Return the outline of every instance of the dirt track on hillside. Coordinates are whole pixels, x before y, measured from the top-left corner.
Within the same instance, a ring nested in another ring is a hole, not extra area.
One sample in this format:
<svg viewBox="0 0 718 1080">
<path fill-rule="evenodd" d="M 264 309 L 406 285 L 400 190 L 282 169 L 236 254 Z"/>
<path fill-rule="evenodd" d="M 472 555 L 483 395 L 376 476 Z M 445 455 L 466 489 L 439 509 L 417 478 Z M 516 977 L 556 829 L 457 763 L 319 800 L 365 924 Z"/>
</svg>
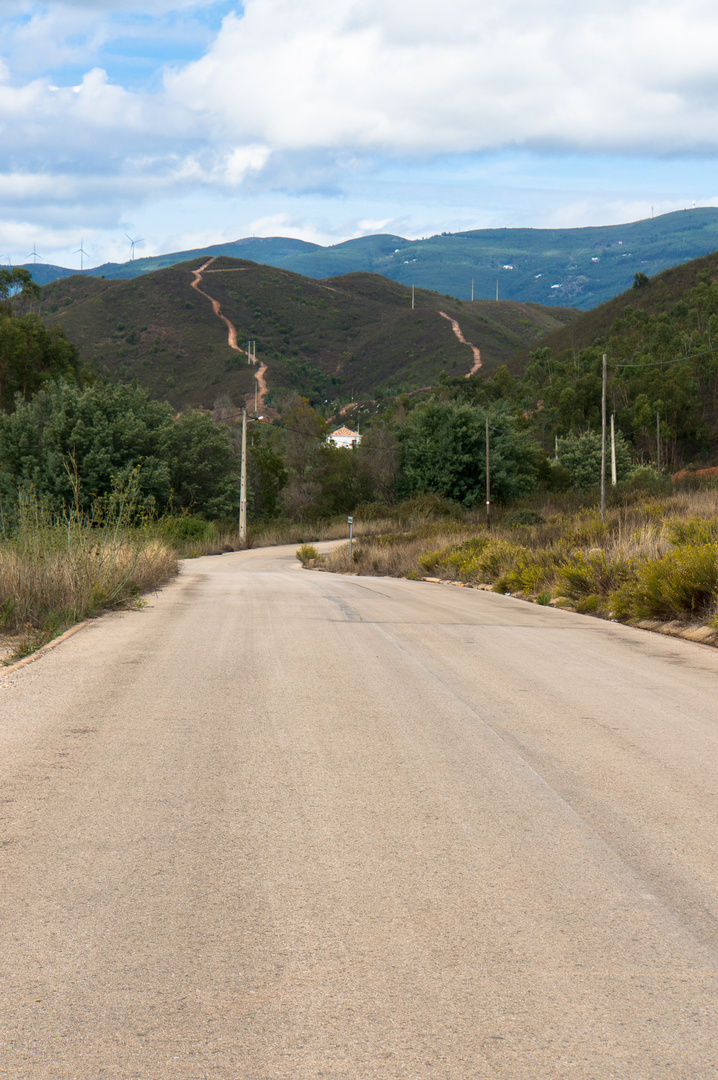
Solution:
<svg viewBox="0 0 718 1080">
<path fill-rule="evenodd" d="M 211 271 L 207 269 L 216 259 L 212 258 L 193 271 L 194 276 L 191 286 L 211 303 L 215 315 L 224 322 L 228 330 L 228 346 L 249 359 L 248 353 L 238 345 L 238 337 L 236 328 L 232 321 L 222 313 L 220 303 L 205 291 L 201 287 L 203 273 L 221 273 L 246 272 L 246 268 L 231 268 Z M 255 373 L 255 378 L 258 384 L 258 406 L 263 406 L 268 390 L 266 378 L 267 364 L 263 362 Z"/>
</svg>

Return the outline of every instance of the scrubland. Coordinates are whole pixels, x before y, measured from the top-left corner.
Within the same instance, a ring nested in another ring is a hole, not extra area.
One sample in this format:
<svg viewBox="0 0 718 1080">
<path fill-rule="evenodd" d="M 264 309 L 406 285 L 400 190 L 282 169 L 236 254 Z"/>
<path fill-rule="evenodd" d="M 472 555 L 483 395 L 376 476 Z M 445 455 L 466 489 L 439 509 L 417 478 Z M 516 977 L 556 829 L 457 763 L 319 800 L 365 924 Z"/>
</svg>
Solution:
<svg viewBox="0 0 718 1080">
<path fill-rule="evenodd" d="M 631 491 L 616 496 L 603 521 L 596 506 L 571 507 L 564 498 L 550 496 L 502 516 L 491 529 L 468 520 L 432 521 L 403 532 L 390 532 L 356 541 L 351 562 L 347 544 L 324 559 L 323 566 L 329 571 L 415 578 L 428 577 L 490 586 L 497 592 L 521 596 L 542 604 L 552 604 L 621 621 L 653 619 L 718 624 L 718 488 L 648 495 Z"/>
</svg>

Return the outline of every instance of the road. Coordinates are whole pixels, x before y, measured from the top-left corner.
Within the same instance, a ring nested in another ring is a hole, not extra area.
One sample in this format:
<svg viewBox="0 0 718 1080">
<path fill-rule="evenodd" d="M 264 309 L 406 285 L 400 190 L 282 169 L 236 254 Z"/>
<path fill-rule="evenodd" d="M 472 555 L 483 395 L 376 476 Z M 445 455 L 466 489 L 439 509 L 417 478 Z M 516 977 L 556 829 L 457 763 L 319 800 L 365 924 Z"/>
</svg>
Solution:
<svg viewBox="0 0 718 1080">
<path fill-rule="evenodd" d="M 4 681 L 0 690 L 0 792 L 3 823 L 0 940 L 0 1076 L 20 1080 L 397 1080 L 714 1080 L 718 1073 L 718 650 L 481 592 L 384 578 L 349 578 L 301 570 L 290 547 L 195 560 L 143 610 L 106 616 Z"/>
</svg>

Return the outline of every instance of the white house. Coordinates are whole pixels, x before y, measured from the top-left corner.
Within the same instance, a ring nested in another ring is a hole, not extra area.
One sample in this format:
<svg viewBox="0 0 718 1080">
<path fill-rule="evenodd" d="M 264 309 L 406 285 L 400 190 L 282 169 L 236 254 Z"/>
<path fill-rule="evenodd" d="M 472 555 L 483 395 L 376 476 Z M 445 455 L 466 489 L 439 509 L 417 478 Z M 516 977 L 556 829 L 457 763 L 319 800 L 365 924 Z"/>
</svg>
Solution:
<svg viewBox="0 0 718 1080">
<path fill-rule="evenodd" d="M 351 448 L 357 446 L 361 440 L 361 435 L 357 432 L 352 431 L 346 427 L 340 427 L 328 435 L 327 439 L 335 445 L 339 447 Z"/>
</svg>

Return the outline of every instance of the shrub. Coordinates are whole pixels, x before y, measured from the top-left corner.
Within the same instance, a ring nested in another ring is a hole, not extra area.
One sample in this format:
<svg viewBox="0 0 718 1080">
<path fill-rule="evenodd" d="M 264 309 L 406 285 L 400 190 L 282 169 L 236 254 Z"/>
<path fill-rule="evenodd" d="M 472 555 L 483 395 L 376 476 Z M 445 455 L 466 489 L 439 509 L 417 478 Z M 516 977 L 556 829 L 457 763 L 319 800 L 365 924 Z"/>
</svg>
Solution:
<svg viewBox="0 0 718 1080">
<path fill-rule="evenodd" d="M 698 544 L 715 543 L 718 539 L 718 517 L 706 518 L 691 517 L 686 519 L 676 519 L 668 523 L 665 530 L 667 537 L 673 544 L 680 546 L 691 544 Z"/>
<path fill-rule="evenodd" d="M 308 563 L 319 559 L 320 555 L 316 547 L 310 544 L 304 544 L 296 551 L 296 557 L 302 564 L 302 566 L 307 567 Z"/>
<path fill-rule="evenodd" d="M 561 563 L 556 578 L 556 591 L 558 595 L 577 601 L 593 595 L 606 597 L 629 579 L 634 571 L 630 563 L 617 557 L 610 560 L 602 549 L 588 552 L 574 552 Z"/>
<path fill-rule="evenodd" d="M 635 581 L 625 583 L 611 598 L 616 618 L 630 618 L 684 619 L 705 617 L 711 614 L 718 600 L 718 549 L 715 543 L 697 543 L 678 548 L 669 555 L 652 561 L 640 568 Z"/>
<path fill-rule="evenodd" d="M 503 526 L 509 528 L 515 528 L 525 526 L 531 526 L 545 523 L 545 519 L 537 512 L 528 508 L 512 510 L 502 521 Z"/>
</svg>

